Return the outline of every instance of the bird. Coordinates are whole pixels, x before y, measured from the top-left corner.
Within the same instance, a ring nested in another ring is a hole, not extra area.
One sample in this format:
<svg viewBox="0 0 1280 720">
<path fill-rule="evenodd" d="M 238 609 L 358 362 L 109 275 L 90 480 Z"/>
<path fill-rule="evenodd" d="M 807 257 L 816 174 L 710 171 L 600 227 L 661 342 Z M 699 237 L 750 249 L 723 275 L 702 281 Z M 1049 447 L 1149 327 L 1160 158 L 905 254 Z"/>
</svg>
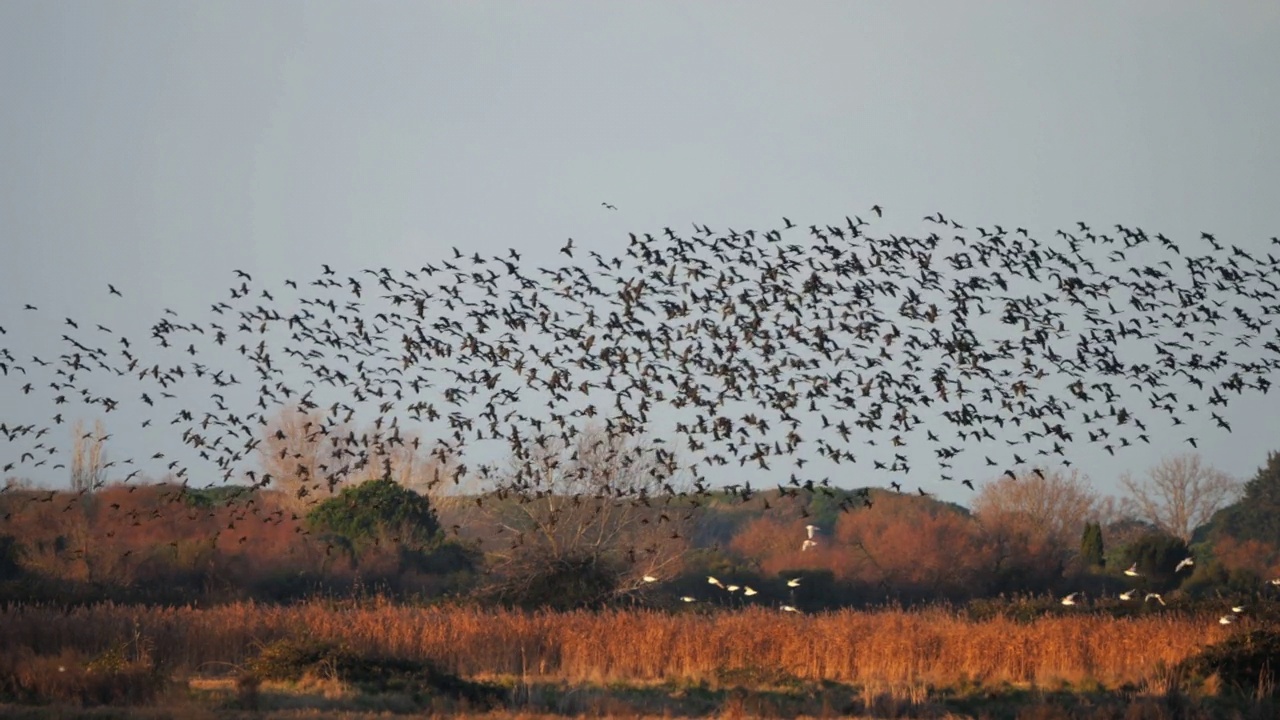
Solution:
<svg viewBox="0 0 1280 720">
<path fill-rule="evenodd" d="M 709 584 L 717 586 L 722 588 L 726 587 L 718 579 L 713 576 L 708 576 L 707 580 Z"/>
<path fill-rule="evenodd" d="M 748 586 L 743 586 L 743 594 L 746 596 L 753 596 L 759 593 L 755 590 Z"/>
<path fill-rule="evenodd" d="M 606 202 L 601 202 L 602 206 L 606 208 L 606 209 L 617 210 L 617 207 L 611 204 Z"/>
<path fill-rule="evenodd" d="M 123 297 L 121 293 L 116 289 L 114 285 L 108 284 L 109 295 L 110 294 L 118 296 Z"/>
<path fill-rule="evenodd" d="M 1176 573 L 1187 567 L 1190 567 L 1194 565 L 1194 558 L 1189 556 L 1180 561 L 1176 566 L 1174 572 Z"/>
<path fill-rule="evenodd" d="M 789 605 L 783 605 L 779 608 L 785 612 L 797 613 L 800 611 L 796 607 Z"/>
<path fill-rule="evenodd" d="M 680 597 L 680 600 L 686 603 L 691 603 L 696 602 L 696 598 L 689 596 L 685 595 Z"/>
<path fill-rule="evenodd" d="M 1132 589 L 1127 591 L 1120 594 L 1119 597 L 1122 600 L 1126 601 L 1131 600 L 1136 592 L 1136 589 Z"/>
<path fill-rule="evenodd" d="M 792 578 L 786 581 L 787 587 L 794 588 L 800 586 L 800 578 Z"/>
<path fill-rule="evenodd" d="M 1061 599 L 1061 604 L 1065 606 L 1074 606 L 1078 602 L 1076 598 L 1082 594 L 1079 592 L 1074 592 Z"/>
<path fill-rule="evenodd" d="M 1147 593 L 1144 599 L 1144 602 L 1150 601 L 1154 599 L 1162 605 L 1166 605 L 1166 604 L 1161 595 L 1157 593 Z"/>
<path fill-rule="evenodd" d="M 1132 577 L 1136 577 L 1140 576 L 1137 563 L 1135 561 L 1129 568 L 1124 571 L 1124 575 Z"/>
<path fill-rule="evenodd" d="M 644 575 L 641 580 L 646 583 L 655 583 L 659 579 L 651 575 Z"/>
<path fill-rule="evenodd" d="M 1232 615 L 1224 615 L 1219 618 L 1218 623 L 1224 625 L 1228 625 L 1233 623 L 1235 619 Z"/>
</svg>

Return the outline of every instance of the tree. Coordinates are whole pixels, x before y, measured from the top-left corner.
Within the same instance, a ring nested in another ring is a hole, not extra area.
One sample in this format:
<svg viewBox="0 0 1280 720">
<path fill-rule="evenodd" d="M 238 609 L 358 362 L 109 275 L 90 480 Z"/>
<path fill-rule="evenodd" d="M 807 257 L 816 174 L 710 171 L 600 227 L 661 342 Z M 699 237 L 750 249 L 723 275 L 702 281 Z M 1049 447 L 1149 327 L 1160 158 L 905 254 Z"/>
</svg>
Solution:
<svg viewBox="0 0 1280 720">
<path fill-rule="evenodd" d="M 335 422 L 319 411 L 307 412 L 298 407 L 282 408 L 266 427 L 259 448 L 264 476 L 288 497 L 295 508 L 316 503 L 320 497 L 329 496 L 344 487 L 355 485 L 374 479 L 388 478 L 437 502 L 449 480 L 457 482 L 458 473 L 443 453 L 419 451 L 423 444 L 415 434 L 400 434 L 399 428 L 389 431 L 379 423 L 369 430 L 357 434 L 345 423 Z"/>
<path fill-rule="evenodd" d="M 1213 517 L 1209 527 L 1204 529 L 1203 538 L 1214 538 L 1228 536 L 1243 541 L 1248 540 L 1257 541 L 1280 547 L 1280 453 L 1270 452 L 1266 464 L 1258 470 L 1255 476 L 1245 484 L 1241 498 L 1236 502 L 1224 508 Z M 1203 539 L 1198 532 L 1197 539 Z"/>
<path fill-rule="evenodd" d="M 1189 542 L 1195 529 L 1206 522 L 1237 492 L 1238 483 L 1227 475 L 1203 463 L 1199 454 L 1182 454 L 1166 458 L 1149 470 L 1144 481 L 1135 480 L 1128 472 L 1120 478 L 1121 485 L 1128 491 L 1135 514 L 1185 542 Z"/>
<path fill-rule="evenodd" d="M 643 575 L 666 579 L 678 574 L 688 543 L 693 508 L 676 497 L 673 474 L 677 464 L 671 453 L 627 436 L 609 435 L 601 428 L 589 428 L 578 434 L 571 448 L 554 440 L 538 444 L 512 460 L 513 476 L 504 485 L 519 494 L 510 498 L 505 490 L 479 498 L 500 526 L 499 547 L 492 553 L 503 581 L 493 589 L 501 601 L 531 606 L 579 607 L 597 605 L 645 586 Z"/>
<path fill-rule="evenodd" d="M 95 419 L 93 431 L 85 431 L 83 421 L 78 420 L 72 425 L 73 442 L 70 475 L 71 489 L 77 492 L 91 491 L 99 488 L 105 483 L 105 470 L 106 458 L 105 447 L 106 434 L 101 421 Z"/>
<path fill-rule="evenodd" d="M 329 426 L 326 417 L 318 411 L 306 412 L 296 406 L 281 409 L 263 429 L 262 441 L 259 445 L 264 476 L 286 495 L 297 508 L 324 492 L 326 485 L 331 490 L 337 484 L 327 481 L 334 475 L 329 472 L 331 462 L 333 466 L 339 465 L 330 434 L 339 430 Z"/>
<path fill-rule="evenodd" d="M 1141 575 L 1158 584 L 1163 584 L 1175 578 L 1177 564 L 1186 558 L 1190 554 L 1186 543 L 1183 539 L 1162 531 L 1145 535 L 1126 548 L 1129 562 L 1136 564 Z"/>
<path fill-rule="evenodd" d="M 337 496 L 319 503 L 307 516 L 307 522 L 316 530 L 340 535 L 356 545 L 386 538 L 396 540 L 405 545 L 424 545 L 435 541 L 439 536 L 440 525 L 435 512 L 427 498 L 388 479 L 378 479 L 364 482 L 356 486 L 344 488 Z"/>
<path fill-rule="evenodd" d="M 1019 525 L 1031 534 L 1058 546 L 1064 555 L 1070 554 L 1087 523 L 1097 518 L 1101 511 L 1101 501 L 1084 476 L 1073 470 L 1068 474 L 1055 470 L 1041 473 L 1033 473 L 1017 477 L 1005 477 L 985 484 L 974 505 L 974 512 L 984 524 Z"/>
<path fill-rule="evenodd" d="M 1102 530 L 1100 522 L 1088 522 L 1085 527 L 1081 542 L 1081 559 L 1091 567 L 1100 567 L 1104 565 L 1104 547 Z"/>
</svg>

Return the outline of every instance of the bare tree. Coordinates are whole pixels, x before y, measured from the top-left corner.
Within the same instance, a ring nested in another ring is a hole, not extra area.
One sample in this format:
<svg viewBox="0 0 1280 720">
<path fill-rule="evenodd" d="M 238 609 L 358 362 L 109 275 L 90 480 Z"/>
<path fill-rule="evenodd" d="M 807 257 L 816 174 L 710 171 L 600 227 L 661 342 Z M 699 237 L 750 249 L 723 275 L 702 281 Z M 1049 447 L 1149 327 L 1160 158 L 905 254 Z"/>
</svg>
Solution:
<svg viewBox="0 0 1280 720">
<path fill-rule="evenodd" d="M 1209 520 L 1214 513 L 1234 497 L 1240 486 L 1237 481 L 1224 473 L 1203 463 L 1199 454 L 1189 453 L 1165 458 L 1156 466 L 1148 470 L 1145 480 L 1138 481 L 1129 473 L 1125 473 L 1119 481 L 1129 494 L 1133 510 L 1136 515 L 1188 543 L 1195 529 Z"/>
<path fill-rule="evenodd" d="M 349 470 L 349 482 L 357 484 L 372 479 L 387 478 L 430 499 L 435 507 L 449 491 L 459 487 L 464 468 L 458 464 L 455 458 L 439 446 L 428 451 L 417 434 L 402 435 L 396 428 L 388 432 L 379 426 L 361 435 L 359 441 L 361 449 Z"/>
<path fill-rule="evenodd" d="M 70 473 L 71 488 L 75 492 L 86 492 L 99 488 L 105 483 L 105 473 L 106 453 L 105 449 L 106 433 L 100 420 L 95 420 L 92 431 L 85 431 L 83 421 L 78 420 L 72 425 L 73 443 Z"/>
<path fill-rule="evenodd" d="M 286 496 L 295 508 L 311 504 L 347 486 L 385 477 L 430 498 L 435 503 L 450 489 L 457 487 L 461 473 L 454 459 L 438 447 L 429 451 L 416 434 L 401 434 L 398 427 L 376 423 L 370 429 L 357 433 L 345 422 L 335 422 L 319 411 L 306 412 L 296 406 L 281 409 L 264 429 L 263 441 L 259 445 L 264 475 L 261 481 L 271 483 Z"/>
<path fill-rule="evenodd" d="M 635 591 L 646 584 L 645 578 L 664 579 L 679 573 L 687 545 L 693 507 L 679 503 L 673 476 L 677 465 L 669 452 L 593 428 L 579 434 L 570 450 L 557 441 L 533 448 L 526 462 L 519 462 L 515 480 L 485 497 L 505 539 L 493 553 L 507 582 L 499 591 L 510 598 L 538 602 L 565 600 L 595 601 Z M 543 597 L 547 591 L 562 593 L 556 598 Z M 568 579 L 578 587 L 566 588 Z"/>
<path fill-rule="evenodd" d="M 319 411 L 306 412 L 296 407 L 284 407 L 264 428 L 263 442 L 259 445 L 265 481 L 272 483 L 286 495 L 294 506 L 306 504 L 333 490 L 335 471 L 341 463 L 332 437 L 342 429 L 328 424 L 325 415 Z"/>
</svg>

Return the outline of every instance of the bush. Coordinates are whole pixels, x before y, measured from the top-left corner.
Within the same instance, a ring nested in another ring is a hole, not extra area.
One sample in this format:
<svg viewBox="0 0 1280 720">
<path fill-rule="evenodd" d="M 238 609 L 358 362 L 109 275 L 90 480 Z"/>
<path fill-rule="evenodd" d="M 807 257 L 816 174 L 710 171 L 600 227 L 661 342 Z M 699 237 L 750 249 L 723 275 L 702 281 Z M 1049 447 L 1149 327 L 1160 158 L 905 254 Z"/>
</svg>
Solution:
<svg viewBox="0 0 1280 720">
<path fill-rule="evenodd" d="M 409 659 L 359 655 L 337 643 L 288 638 L 263 646 L 256 658 L 249 663 L 251 677 L 268 680 L 297 681 L 310 677 L 331 678 L 354 685 L 366 693 L 402 692 L 418 696 L 438 696 L 465 701 L 473 706 L 494 707 L 499 699 L 498 691 L 487 685 L 465 680 L 458 676 L 438 670 L 431 663 Z"/>
<path fill-rule="evenodd" d="M 1192 677 L 1202 681 L 1215 675 L 1224 686 L 1247 696 L 1274 696 L 1276 691 L 1277 665 L 1280 665 L 1280 632 L 1272 630 L 1257 630 L 1234 635 L 1225 641 L 1208 647 L 1198 654 L 1184 661 L 1181 667 Z"/>
<path fill-rule="evenodd" d="M 601 558 L 592 556 L 559 558 L 521 571 L 507 583 L 498 589 L 498 598 L 502 603 L 531 609 L 544 608 L 558 610 L 566 610 L 601 607 L 614 595 L 620 580 L 620 571 Z"/>
<path fill-rule="evenodd" d="M 127 661 L 115 649 L 85 663 L 81 657 L 71 653 L 54 656 L 37 656 L 29 651 L 6 654 L 0 661 L 0 700 L 24 704 L 129 705 L 142 705 L 154 702 L 169 683 L 168 678 L 149 662 Z"/>
</svg>

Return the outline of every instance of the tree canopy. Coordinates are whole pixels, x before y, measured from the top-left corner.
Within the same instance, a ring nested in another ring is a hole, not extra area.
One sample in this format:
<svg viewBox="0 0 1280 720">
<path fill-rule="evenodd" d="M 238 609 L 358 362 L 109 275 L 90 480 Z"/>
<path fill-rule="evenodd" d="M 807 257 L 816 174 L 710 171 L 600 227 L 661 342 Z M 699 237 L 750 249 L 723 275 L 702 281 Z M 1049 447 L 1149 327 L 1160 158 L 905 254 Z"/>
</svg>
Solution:
<svg viewBox="0 0 1280 720">
<path fill-rule="evenodd" d="M 307 522 L 313 529 L 340 535 L 358 544 L 384 536 L 395 536 L 404 544 L 425 544 L 436 540 L 440 530 L 439 521 L 429 499 L 386 478 L 367 481 L 355 486 L 344 488 L 337 496 L 319 503 L 307 516 Z"/>
</svg>

